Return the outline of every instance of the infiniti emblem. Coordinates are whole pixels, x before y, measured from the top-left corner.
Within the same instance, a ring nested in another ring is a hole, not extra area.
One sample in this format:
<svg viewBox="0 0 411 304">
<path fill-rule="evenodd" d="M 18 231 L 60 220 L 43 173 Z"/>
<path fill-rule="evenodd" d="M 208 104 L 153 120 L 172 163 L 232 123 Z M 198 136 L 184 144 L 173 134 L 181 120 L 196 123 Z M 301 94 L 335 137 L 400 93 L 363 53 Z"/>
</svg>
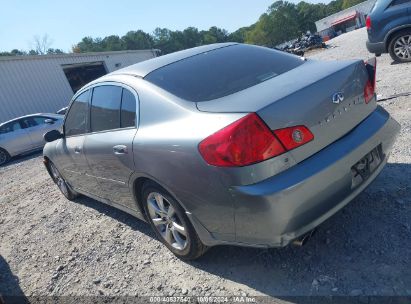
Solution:
<svg viewBox="0 0 411 304">
<path fill-rule="evenodd" d="M 338 92 L 338 93 L 333 94 L 332 98 L 332 102 L 336 104 L 337 104 L 341 103 L 344 99 L 344 96 L 342 92 Z"/>
</svg>

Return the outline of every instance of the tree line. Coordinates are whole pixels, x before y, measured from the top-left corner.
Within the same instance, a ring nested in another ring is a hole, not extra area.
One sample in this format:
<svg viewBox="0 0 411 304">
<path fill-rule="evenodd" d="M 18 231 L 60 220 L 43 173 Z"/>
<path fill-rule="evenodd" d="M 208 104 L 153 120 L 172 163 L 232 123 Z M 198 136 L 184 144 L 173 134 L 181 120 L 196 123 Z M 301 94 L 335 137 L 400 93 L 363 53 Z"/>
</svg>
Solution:
<svg viewBox="0 0 411 304">
<path fill-rule="evenodd" d="M 214 26 L 207 30 L 200 30 L 195 27 L 189 27 L 181 31 L 173 31 L 166 28 L 156 28 L 153 33 L 147 33 L 141 30 L 127 32 L 124 36 L 112 35 L 102 38 L 85 37 L 79 42 L 73 46 L 71 52 L 76 53 L 130 50 L 147 49 L 158 49 L 165 54 L 201 45 L 225 42 L 234 42 L 254 44 L 272 47 L 295 38 L 308 31 L 316 32 L 315 22 L 325 17 L 362 2 L 362 0 L 335 0 L 327 4 L 313 4 L 302 1 L 296 4 L 281 0 L 273 3 L 260 17 L 258 21 L 250 26 L 241 28 L 231 33 L 224 29 Z M 32 55 L 41 54 L 38 49 L 27 52 L 16 50 L 0 53 L 0 55 Z M 64 53 L 59 49 L 46 48 L 43 53 L 52 54 Z"/>
</svg>

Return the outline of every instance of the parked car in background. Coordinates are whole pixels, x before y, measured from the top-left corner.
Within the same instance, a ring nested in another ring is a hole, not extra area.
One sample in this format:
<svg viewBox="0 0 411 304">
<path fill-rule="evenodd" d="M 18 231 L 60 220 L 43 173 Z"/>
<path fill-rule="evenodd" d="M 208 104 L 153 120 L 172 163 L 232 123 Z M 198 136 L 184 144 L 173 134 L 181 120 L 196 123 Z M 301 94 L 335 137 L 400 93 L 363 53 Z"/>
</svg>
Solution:
<svg viewBox="0 0 411 304">
<path fill-rule="evenodd" d="M 368 40 L 366 44 L 369 52 L 379 55 L 383 53 L 389 53 L 393 60 L 400 62 L 411 62 L 411 0 L 378 0 L 370 13 L 367 17 L 366 24 L 368 35 Z"/>
<path fill-rule="evenodd" d="M 65 115 L 66 111 L 67 111 L 68 107 L 64 107 L 62 108 L 56 112 L 56 114 Z"/>
<path fill-rule="evenodd" d="M 369 185 L 384 167 L 400 128 L 399 124 L 376 102 L 375 87 L 376 60 L 320 61 L 307 59 L 272 49 L 248 45 L 227 43 L 204 46 L 163 56 L 118 70 L 91 82 L 76 93 L 69 107 L 62 132 L 52 131 L 45 135 L 44 162 L 53 180 L 69 200 L 81 193 L 121 209 L 149 222 L 157 236 L 174 254 L 183 259 L 193 259 L 203 254 L 207 247 L 222 244 L 261 247 L 285 246 L 297 238 L 302 237 L 346 205 Z"/>
<path fill-rule="evenodd" d="M 4 123 L 0 124 L 0 165 L 6 163 L 11 157 L 28 152 L 41 149 L 45 143 L 43 136 L 46 133 L 51 130 L 60 129 L 63 123 L 64 116 L 55 114 L 45 114 L 36 114 L 28 115 L 11 120 Z"/>
</svg>

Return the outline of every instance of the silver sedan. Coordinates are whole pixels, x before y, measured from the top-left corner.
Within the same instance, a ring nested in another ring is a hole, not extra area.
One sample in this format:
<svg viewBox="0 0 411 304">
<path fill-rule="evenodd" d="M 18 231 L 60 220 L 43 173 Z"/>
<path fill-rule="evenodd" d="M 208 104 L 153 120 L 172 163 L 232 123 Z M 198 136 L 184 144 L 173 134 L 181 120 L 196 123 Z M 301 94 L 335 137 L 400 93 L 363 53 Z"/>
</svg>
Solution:
<svg viewBox="0 0 411 304">
<path fill-rule="evenodd" d="M 60 129 L 62 125 L 64 116 L 55 114 L 47 114 L 42 113 L 36 114 L 28 115 L 11 120 L 4 123 L 0 124 L 0 165 L 4 164 L 12 157 L 21 154 L 41 149 L 45 143 L 43 136 L 46 133 L 51 130 Z"/>
<path fill-rule="evenodd" d="M 158 238 L 178 257 L 188 259 L 199 257 L 210 246 L 225 244 L 260 247 L 284 246 L 297 239 L 302 242 L 310 231 L 346 205 L 367 187 L 381 171 L 386 163 L 400 126 L 387 112 L 376 103 L 376 60 L 320 61 L 310 60 L 267 48 L 238 44 L 215 44 L 183 51 L 149 60 L 114 72 L 90 83 L 77 92 L 69 107 L 62 132 L 52 131 L 44 136 L 49 143 L 44 147 L 44 162 L 54 181 L 69 200 L 81 193 L 130 213 L 150 223 Z"/>
</svg>

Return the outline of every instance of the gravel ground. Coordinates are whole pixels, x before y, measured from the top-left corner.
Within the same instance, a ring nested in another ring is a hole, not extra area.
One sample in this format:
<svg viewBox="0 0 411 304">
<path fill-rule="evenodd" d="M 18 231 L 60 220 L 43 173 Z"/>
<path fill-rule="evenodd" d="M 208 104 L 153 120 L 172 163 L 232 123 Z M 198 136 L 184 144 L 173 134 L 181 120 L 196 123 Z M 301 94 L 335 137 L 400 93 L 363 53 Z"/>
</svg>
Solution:
<svg viewBox="0 0 411 304">
<path fill-rule="evenodd" d="M 251 295 L 268 295 L 281 300 L 288 296 L 313 295 L 394 295 L 411 296 L 411 146 L 411 96 L 387 100 L 381 103 L 403 126 L 388 165 L 370 187 L 343 210 L 318 227 L 318 231 L 306 246 L 267 250 L 224 246 L 212 248 L 199 260 L 187 263 L 177 259 L 155 238 L 148 225 L 122 212 L 85 197 L 71 203 L 62 196 L 43 168 L 41 154 L 36 154 L 17 159 L 0 169 L 0 293 L 31 296 L 50 295 L 176 295 Z M 411 64 L 393 64 L 389 56 L 383 54 L 378 63 L 378 90 L 381 98 L 410 91 Z M 359 30 L 331 40 L 329 49 L 306 55 L 321 59 L 364 58 L 370 57 L 365 48 L 366 30 Z"/>
</svg>

